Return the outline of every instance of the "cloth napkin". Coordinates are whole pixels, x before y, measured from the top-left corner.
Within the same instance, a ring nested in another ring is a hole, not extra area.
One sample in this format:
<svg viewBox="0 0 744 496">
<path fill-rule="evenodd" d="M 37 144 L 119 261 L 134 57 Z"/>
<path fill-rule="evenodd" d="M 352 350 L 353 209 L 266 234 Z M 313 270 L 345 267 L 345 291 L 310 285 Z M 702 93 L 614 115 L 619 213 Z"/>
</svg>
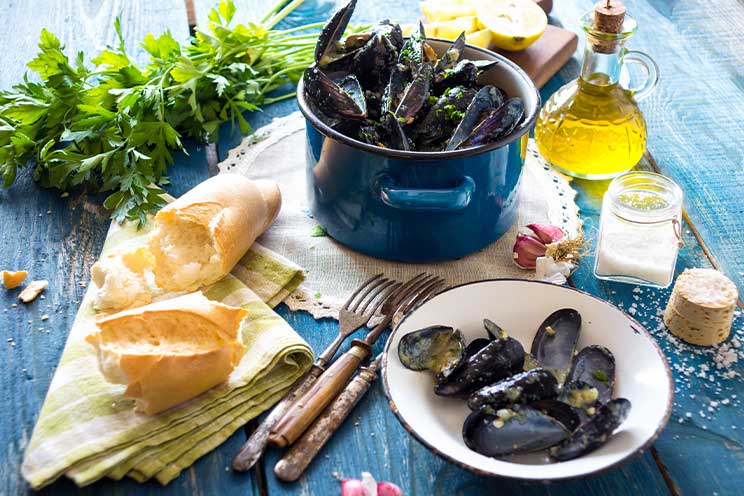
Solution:
<svg viewBox="0 0 744 496">
<path fill-rule="evenodd" d="M 202 291 L 209 298 L 234 306 L 242 306 L 250 312 L 243 323 L 242 335 L 247 351 L 227 382 L 180 406 L 153 416 L 134 412 L 134 401 L 122 396 L 125 386 L 107 383 L 99 371 L 96 352 L 83 338 L 95 329 L 95 313 L 90 289 L 82 301 L 36 424 L 22 466 L 22 474 L 33 488 L 43 487 L 64 474 L 82 486 L 106 476 L 118 479 L 129 476 L 139 481 L 155 478 L 165 485 L 197 459 L 219 445 L 241 426 L 267 409 L 284 395 L 288 389 L 312 364 L 313 356 L 311 348 L 288 324 L 271 309 L 298 287 L 304 278 L 302 270 L 294 263 L 255 243 L 229 276 Z M 112 222 L 103 250 L 103 255 L 115 247 L 142 244 L 149 228 L 138 230 L 131 226 L 121 227 Z"/>
</svg>

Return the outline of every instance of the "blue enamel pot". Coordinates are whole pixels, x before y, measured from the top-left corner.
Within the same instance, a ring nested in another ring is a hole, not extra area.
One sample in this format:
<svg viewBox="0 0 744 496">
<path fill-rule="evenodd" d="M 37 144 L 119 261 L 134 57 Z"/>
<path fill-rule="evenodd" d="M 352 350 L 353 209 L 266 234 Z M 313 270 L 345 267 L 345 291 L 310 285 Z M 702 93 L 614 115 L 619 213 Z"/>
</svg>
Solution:
<svg viewBox="0 0 744 496">
<path fill-rule="evenodd" d="M 299 107 L 306 119 L 306 167 L 309 204 L 314 217 L 334 239 L 355 250 L 379 258 L 409 262 L 423 262 L 455 259 L 479 250 L 498 239 L 515 220 L 519 198 L 520 176 L 525 157 L 529 131 L 535 122 L 540 105 L 539 92 L 527 74 L 506 58 L 487 50 L 468 46 L 463 56 L 470 59 L 496 59 L 500 63 L 482 74 L 482 82 L 494 84 L 504 90 L 508 97 L 520 96 L 525 104 L 525 116 L 521 124 L 510 134 L 499 140 L 480 147 L 446 152 L 408 152 L 383 148 L 361 142 L 343 135 L 328 126 L 312 113 L 305 99 L 302 81 L 297 90 Z M 432 47 L 441 55 L 451 43 L 447 41 L 430 40 Z"/>
</svg>

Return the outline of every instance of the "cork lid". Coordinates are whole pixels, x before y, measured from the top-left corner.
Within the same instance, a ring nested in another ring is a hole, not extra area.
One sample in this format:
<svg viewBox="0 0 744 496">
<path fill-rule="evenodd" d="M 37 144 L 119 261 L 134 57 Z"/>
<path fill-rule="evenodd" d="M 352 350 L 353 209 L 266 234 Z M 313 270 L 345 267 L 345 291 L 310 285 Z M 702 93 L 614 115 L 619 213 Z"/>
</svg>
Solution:
<svg viewBox="0 0 744 496">
<path fill-rule="evenodd" d="M 619 0 L 601 0 L 595 4 L 593 11 L 593 19 L 591 31 L 604 35 L 591 41 L 595 52 L 604 53 L 612 53 L 618 49 L 618 41 L 624 37 L 626 16 L 626 6 Z"/>
</svg>

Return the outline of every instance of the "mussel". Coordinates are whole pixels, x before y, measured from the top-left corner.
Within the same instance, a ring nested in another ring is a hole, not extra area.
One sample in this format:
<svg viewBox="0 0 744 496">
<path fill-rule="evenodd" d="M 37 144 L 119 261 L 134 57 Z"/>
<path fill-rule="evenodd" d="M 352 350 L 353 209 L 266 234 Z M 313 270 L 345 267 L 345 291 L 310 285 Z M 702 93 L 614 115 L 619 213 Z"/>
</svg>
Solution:
<svg viewBox="0 0 744 496">
<path fill-rule="evenodd" d="M 363 119 L 367 116 L 366 102 L 364 98 L 364 93 L 356 77 L 352 75 L 348 75 L 336 82 L 322 71 L 316 68 L 309 68 L 304 75 L 304 82 L 306 90 L 314 99 L 325 114 L 333 116 L 334 114 L 352 119 Z"/>
<path fill-rule="evenodd" d="M 356 5 L 356 0 L 350 0 L 347 4 L 334 13 L 332 17 L 322 30 L 319 36 L 314 53 L 316 66 L 320 68 L 324 68 L 341 59 L 349 55 L 344 46 L 340 41 L 343 34 L 347 27 Z"/>
<path fill-rule="evenodd" d="M 468 400 L 468 407 L 472 410 L 477 410 L 487 405 L 496 410 L 516 404 L 530 403 L 539 400 L 556 398 L 558 391 L 558 384 L 553 374 L 541 368 L 537 368 L 511 376 L 493 384 L 483 387 L 472 394 Z"/>
<path fill-rule="evenodd" d="M 454 370 L 445 378 L 436 384 L 435 393 L 444 396 L 466 396 L 483 387 L 515 374 L 522 370 L 524 359 L 524 350 L 521 344 L 515 339 L 509 337 L 502 340 L 489 341 L 486 345 L 470 356 L 466 356 Z"/>
<path fill-rule="evenodd" d="M 623 398 L 618 398 L 598 407 L 596 413 L 588 420 L 582 424 L 561 444 L 550 449 L 549 453 L 552 458 L 559 461 L 564 461 L 573 459 L 595 450 L 604 444 L 627 417 L 631 407 L 630 401 Z"/>
<path fill-rule="evenodd" d="M 425 145 L 439 142 L 451 136 L 454 129 L 462 119 L 463 113 L 474 96 L 477 91 L 473 89 L 459 86 L 447 90 L 437 99 L 434 97 L 436 101 L 430 108 L 426 115 L 415 128 L 415 132 L 418 139 Z"/>
<path fill-rule="evenodd" d="M 471 147 L 480 145 L 495 141 L 500 138 L 509 134 L 518 124 L 521 120 L 524 114 L 524 105 L 522 101 L 519 97 L 515 97 L 508 100 L 502 105 L 496 109 L 490 111 L 479 123 L 473 130 L 467 139 L 461 146 L 467 147 Z"/>
<path fill-rule="evenodd" d="M 556 375 L 559 384 L 563 384 L 569 371 L 575 351 L 581 325 L 581 316 L 577 310 L 565 308 L 556 311 L 549 315 L 540 326 L 532 342 L 531 353 L 542 366 Z"/>
<path fill-rule="evenodd" d="M 496 108 L 502 104 L 503 98 L 499 89 L 493 86 L 487 85 L 480 89 L 473 98 L 466 110 L 460 122 L 446 146 L 444 150 L 454 150 L 459 148 L 465 143 L 484 114 L 494 108 Z"/>
<path fill-rule="evenodd" d="M 582 417 L 578 410 L 563 402 L 556 399 L 542 399 L 530 403 L 530 406 L 539 410 L 553 418 L 562 424 L 569 432 L 573 432 L 582 422 Z"/>
<path fill-rule="evenodd" d="M 488 335 L 491 340 L 505 339 L 508 337 L 508 333 L 504 329 L 494 322 L 489 319 L 485 318 L 483 322 L 484 327 Z"/>
<path fill-rule="evenodd" d="M 456 368 L 463 358 L 465 350 L 464 338 L 460 331 L 451 327 L 443 326 L 431 326 L 407 334 L 401 338 L 398 347 L 398 355 L 401 362 L 408 369 L 418 371 L 428 370 L 435 373 L 440 378 L 446 378 Z"/>
<path fill-rule="evenodd" d="M 615 360 L 613 355 L 607 348 L 597 345 L 593 345 L 584 348 L 576 355 L 573 361 L 573 365 L 567 379 L 567 384 L 576 383 L 582 383 L 594 388 L 598 391 L 598 400 L 601 402 L 606 402 L 612 397 L 615 380 Z"/>
<path fill-rule="evenodd" d="M 406 87 L 401 98 L 398 106 L 394 113 L 396 117 L 404 124 L 409 124 L 414 121 L 416 115 L 426 102 L 429 95 L 429 89 L 432 73 L 432 66 L 428 63 L 424 63 L 419 68 L 412 81 Z"/>
<path fill-rule="evenodd" d="M 557 444 L 568 438 L 569 432 L 560 422 L 536 408 L 526 405 L 516 405 L 511 408 L 498 410 L 486 407 L 471 413 L 465 421 L 463 428 L 463 438 L 466 445 L 475 451 L 486 456 L 497 457 L 541 450 Z"/>
</svg>

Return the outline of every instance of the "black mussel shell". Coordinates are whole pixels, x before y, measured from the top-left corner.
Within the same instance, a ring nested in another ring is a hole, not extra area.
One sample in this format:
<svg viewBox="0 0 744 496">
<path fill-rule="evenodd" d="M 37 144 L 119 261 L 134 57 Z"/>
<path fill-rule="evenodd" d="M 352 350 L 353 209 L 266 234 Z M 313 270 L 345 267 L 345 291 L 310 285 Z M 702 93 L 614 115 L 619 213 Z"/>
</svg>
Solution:
<svg viewBox="0 0 744 496">
<path fill-rule="evenodd" d="M 426 113 L 424 117 L 415 127 L 416 137 L 426 144 L 437 142 L 448 138 L 459 123 L 463 117 L 463 113 L 474 96 L 476 92 L 473 88 L 455 87 L 449 89 L 442 94 Z"/>
<path fill-rule="evenodd" d="M 445 149 L 448 150 L 454 150 L 460 147 L 468 138 L 484 114 L 501 105 L 503 98 L 500 90 L 494 86 L 488 85 L 480 89 L 476 94 L 466 110 L 460 123 L 455 130 Z"/>
<path fill-rule="evenodd" d="M 453 68 L 460 61 L 466 42 L 465 34 L 463 31 L 435 64 L 434 69 L 435 76 L 447 69 Z"/>
<path fill-rule="evenodd" d="M 316 45 L 314 54 L 316 64 L 321 68 L 327 66 L 345 54 L 339 51 L 340 41 L 354 11 L 356 4 L 356 0 L 350 0 L 347 4 L 334 13 L 332 17 L 322 30 L 320 34 Z"/>
<path fill-rule="evenodd" d="M 385 147 L 393 149 L 408 151 L 413 150 L 413 145 L 402 128 L 399 120 L 389 111 L 381 120 L 382 133 L 384 137 L 382 141 Z"/>
<path fill-rule="evenodd" d="M 631 407 L 630 401 L 623 398 L 618 398 L 598 407 L 596 413 L 580 426 L 561 444 L 550 449 L 550 456 L 559 462 L 573 459 L 595 450 L 604 444 L 627 417 Z"/>
<path fill-rule="evenodd" d="M 538 368 L 526 372 L 522 372 L 480 389 L 472 394 L 468 400 L 468 407 L 472 410 L 477 410 L 487 405 L 496 410 L 516 404 L 532 403 L 539 400 L 556 398 L 558 391 L 558 384 L 553 374 L 543 369 Z"/>
<path fill-rule="evenodd" d="M 336 83 L 322 71 L 315 67 L 305 70 L 304 77 L 305 90 L 309 99 L 313 100 L 316 106 L 323 109 L 324 114 L 331 116 L 341 116 L 353 119 L 364 119 L 367 114 L 366 103 L 363 90 L 355 76 L 351 75 L 346 76 Z"/>
<path fill-rule="evenodd" d="M 565 308 L 553 312 L 540 326 L 532 342 L 531 353 L 544 368 L 554 373 L 560 385 L 564 382 L 572 363 L 581 326 L 581 316 L 577 310 Z"/>
<path fill-rule="evenodd" d="M 368 89 L 379 90 L 388 82 L 393 65 L 395 65 L 398 55 L 397 50 L 389 38 L 381 34 L 375 34 L 364 46 L 355 53 L 352 66 L 353 73 L 358 77 L 363 87 Z"/>
<path fill-rule="evenodd" d="M 486 144 L 494 141 L 503 136 L 507 135 L 514 130 L 522 119 L 524 112 L 524 104 L 520 97 L 513 97 L 498 108 L 486 115 L 473 130 L 468 138 L 461 146 L 464 148 Z"/>
<path fill-rule="evenodd" d="M 397 108 L 406 86 L 405 76 L 404 72 L 398 64 L 392 67 L 387 85 L 382 95 L 381 108 L 381 114 L 384 115 L 390 112 L 394 112 Z"/>
<path fill-rule="evenodd" d="M 465 352 L 465 357 L 468 358 L 474 355 L 479 351 L 489 344 L 490 340 L 485 338 L 477 338 L 467 344 Z"/>
<path fill-rule="evenodd" d="M 417 371 L 428 370 L 445 377 L 460 363 L 465 351 L 464 339 L 460 331 L 448 326 L 432 326 L 409 333 L 402 337 L 398 345 L 398 355 L 401 362 L 408 369 Z"/>
<path fill-rule="evenodd" d="M 480 72 L 474 62 L 469 60 L 461 60 L 455 67 L 443 70 L 434 76 L 433 81 L 433 90 L 438 93 L 442 92 L 448 88 L 456 86 L 476 87 L 477 79 Z"/>
<path fill-rule="evenodd" d="M 582 422 L 582 417 L 578 410 L 563 402 L 556 399 L 543 399 L 530 403 L 530 405 L 548 415 L 561 423 L 569 432 L 573 432 Z"/>
<path fill-rule="evenodd" d="M 468 447 L 481 454 L 492 457 L 498 457 L 541 450 L 557 444 L 563 441 L 568 437 L 569 433 L 561 423 L 537 409 L 526 405 L 516 405 L 512 408 L 496 411 L 489 407 L 473 412 L 466 419 L 463 428 L 463 439 Z"/>
<path fill-rule="evenodd" d="M 485 328 L 490 340 L 494 340 L 505 339 L 508 337 L 508 333 L 502 328 L 494 322 L 486 318 L 483 321 L 484 328 Z"/>
<path fill-rule="evenodd" d="M 417 30 L 412 33 L 405 41 L 402 48 L 399 53 L 398 62 L 400 64 L 408 71 L 415 67 L 417 67 L 425 61 L 424 54 L 424 44 L 426 37 L 423 23 L 419 22 Z"/>
<path fill-rule="evenodd" d="M 428 63 L 423 63 L 414 78 L 406 87 L 399 104 L 394 113 L 396 117 L 404 124 L 409 124 L 414 121 L 416 115 L 426 102 L 429 96 L 429 91 L 432 72 L 432 66 Z"/>
<path fill-rule="evenodd" d="M 510 376 L 522 370 L 524 358 L 524 350 L 521 344 L 513 338 L 508 338 L 504 340 L 491 341 L 477 352 L 463 360 L 451 374 L 436 384 L 435 393 L 444 396 L 460 396 L 464 397 L 485 386 Z"/>
<path fill-rule="evenodd" d="M 573 361 L 573 365 L 568 377 L 567 383 L 580 382 L 590 385 L 597 389 L 600 402 L 605 402 L 612 398 L 615 379 L 615 360 L 613 355 L 607 348 L 597 345 L 593 345 L 584 348 L 576 355 Z"/>
</svg>

